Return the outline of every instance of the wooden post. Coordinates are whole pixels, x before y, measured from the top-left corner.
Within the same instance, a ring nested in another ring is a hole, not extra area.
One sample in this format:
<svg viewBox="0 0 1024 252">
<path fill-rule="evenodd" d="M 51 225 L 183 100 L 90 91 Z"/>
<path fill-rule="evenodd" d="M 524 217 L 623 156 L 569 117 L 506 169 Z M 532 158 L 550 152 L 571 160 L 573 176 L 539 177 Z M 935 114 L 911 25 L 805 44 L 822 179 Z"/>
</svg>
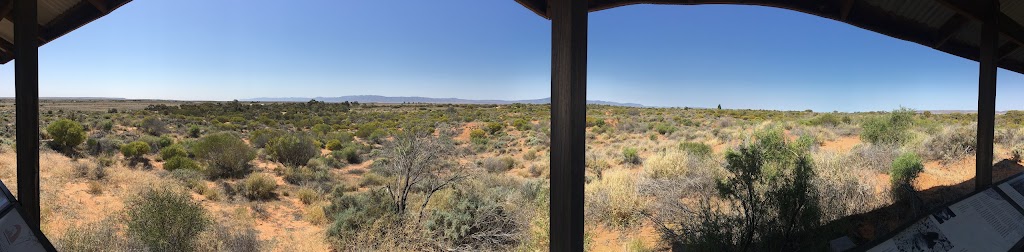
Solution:
<svg viewBox="0 0 1024 252">
<path fill-rule="evenodd" d="M 978 118 L 977 131 L 977 144 L 975 190 L 982 190 L 991 185 L 992 181 L 994 130 L 997 69 L 996 63 L 998 43 L 998 25 L 999 3 L 995 0 L 981 0 L 981 4 L 984 8 L 980 41 L 979 74 Z"/>
<path fill-rule="evenodd" d="M 584 222 L 585 130 L 586 104 L 588 0 L 553 0 L 549 2 L 548 14 L 552 21 L 551 143 L 550 156 L 551 181 L 550 218 L 550 251 L 583 251 Z"/>
<path fill-rule="evenodd" d="M 39 180 L 39 123 L 38 106 L 39 102 L 38 87 L 38 41 L 37 0 L 15 0 L 14 5 L 15 51 L 15 90 L 16 112 L 17 176 L 18 199 L 27 214 L 26 219 L 27 223 L 38 230 L 40 221 Z"/>
</svg>

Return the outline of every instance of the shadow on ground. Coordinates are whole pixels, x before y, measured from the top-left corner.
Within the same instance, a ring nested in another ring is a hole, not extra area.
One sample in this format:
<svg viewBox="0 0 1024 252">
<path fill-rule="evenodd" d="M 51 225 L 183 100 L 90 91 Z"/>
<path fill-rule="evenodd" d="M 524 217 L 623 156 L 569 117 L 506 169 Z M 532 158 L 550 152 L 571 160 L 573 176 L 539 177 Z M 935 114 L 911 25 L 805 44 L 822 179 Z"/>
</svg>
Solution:
<svg viewBox="0 0 1024 252">
<path fill-rule="evenodd" d="M 826 224 L 818 234 L 828 234 L 821 238 L 833 239 L 848 235 L 858 244 L 866 244 L 878 238 L 887 237 L 890 232 L 897 231 L 896 229 L 916 220 L 939 207 L 961 198 L 974 191 L 975 183 L 973 177 L 972 179 L 953 185 L 933 187 L 916 193 L 919 198 L 916 203 L 909 201 L 902 201 L 865 213 L 845 217 Z M 1024 171 L 1024 166 L 1007 158 L 993 165 L 993 181 L 998 182 Z"/>
</svg>

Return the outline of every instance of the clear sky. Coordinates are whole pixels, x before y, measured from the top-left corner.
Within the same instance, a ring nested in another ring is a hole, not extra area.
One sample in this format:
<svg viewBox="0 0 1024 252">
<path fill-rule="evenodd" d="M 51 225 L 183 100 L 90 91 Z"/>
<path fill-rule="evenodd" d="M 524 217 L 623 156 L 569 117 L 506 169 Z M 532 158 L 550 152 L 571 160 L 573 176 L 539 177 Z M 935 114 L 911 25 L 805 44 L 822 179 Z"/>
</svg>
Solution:
<svg viewBox="0 0 1024 252">
<path fill-rule="evenodd" d="M 363 95 L 450 97 L 473 99 L 536 99 L 550 96 L 550 23 L 510 0 L 343 0 L 296 1 L 238 0 L 136 0 L 113 13 L 40 48 L 41 95 L 198 100 L 226 100 L 259 97 L 299 97 Z M 639 103 L 652 106 L 673 106 L 747 108 L 829 111 L 889 110 L 902 106 L 918 109 L 974 109 L 977 104 L 977 63 L 831 20 L 792 11 L 764 7 L 721 5 L 687 6 L 640 5 L 590 13 L 588 99 Z M 1024 88 L 1021 74 L 999 70 L 998 110 L 1024 109 L 1024 100 L 1016 97 Z M 0 96 L 13 96 L 13 64 L 0 65 Z"/>
</svg>

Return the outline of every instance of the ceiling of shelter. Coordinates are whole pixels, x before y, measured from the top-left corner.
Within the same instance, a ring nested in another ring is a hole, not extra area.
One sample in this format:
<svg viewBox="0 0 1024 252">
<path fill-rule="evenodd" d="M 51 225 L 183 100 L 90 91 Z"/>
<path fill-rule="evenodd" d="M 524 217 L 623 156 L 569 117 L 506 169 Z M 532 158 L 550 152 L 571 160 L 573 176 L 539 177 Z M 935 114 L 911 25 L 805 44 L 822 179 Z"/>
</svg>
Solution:
<svg viewBox="0 0 1024 252">
<path fill-rule="evenodd" d="M 589 11 L 599 11 L 623 6 L 639 4 L 691 5 L 706 4 L 732 4 L 751 5 L 781 8 L 805 13 L 842 22 L 895 38 L 915 43 L 967 59 L 978 61 L 982 12 L 980 1 L 968 0 L 924 0 L 902 1 L 880 0 L 649 0 L 590 0 Z M 1024 74 L 1024 31 L 1024 1 L 1001 0 L 1000 5 L 1001 12 L 997 18 L 1000 35 L 998 42 L 997 63 L 1000 68 Z M 547 0 L 515 0 L 542 17 L 547 18 Z"/>
<path fill-rule="evenodd" d="M 38 28 L 40 45 L 50 42 L 90 22 L 108 14 L 132 0 L 38 0 Z M 0 0 L 0 49 L 0 64 L 6 63 L 14 58 L 14 28 L 12 8 L 14 0 Z"/>
</svg>

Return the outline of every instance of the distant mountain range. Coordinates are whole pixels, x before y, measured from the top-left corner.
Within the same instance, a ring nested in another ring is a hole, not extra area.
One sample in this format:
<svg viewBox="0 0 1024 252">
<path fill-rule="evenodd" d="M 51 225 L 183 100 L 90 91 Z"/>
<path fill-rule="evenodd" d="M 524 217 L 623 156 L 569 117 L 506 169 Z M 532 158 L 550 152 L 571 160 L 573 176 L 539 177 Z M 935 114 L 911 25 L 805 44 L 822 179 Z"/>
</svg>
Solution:
<svg viewBox="0 0 1024 252">
<path fill-rule="evenodd" d="M 240 100 L 244 101 L 286 102 L 305 102 L 313 100 L 328 102 L 345 102 L 343 101 L 366 103 L 389 103 L 393 104 L 408 103 L 458 104 L 512 104 L 516 103 L 529 104 L 545 104 L 550 103 L 550 98 L 535 99 L 527 100 L 478 100 L 454 98 L 405 97 L 394 97 L 374 95 L 357 95 L 355 96 L 325 97 L 264 97 Z M 595 100 L 588 100 L 587 104 L 609 105 L 635 107 L 645 107 L 641 104 L 631 103 L 623 103 Z"/>
</svg>

